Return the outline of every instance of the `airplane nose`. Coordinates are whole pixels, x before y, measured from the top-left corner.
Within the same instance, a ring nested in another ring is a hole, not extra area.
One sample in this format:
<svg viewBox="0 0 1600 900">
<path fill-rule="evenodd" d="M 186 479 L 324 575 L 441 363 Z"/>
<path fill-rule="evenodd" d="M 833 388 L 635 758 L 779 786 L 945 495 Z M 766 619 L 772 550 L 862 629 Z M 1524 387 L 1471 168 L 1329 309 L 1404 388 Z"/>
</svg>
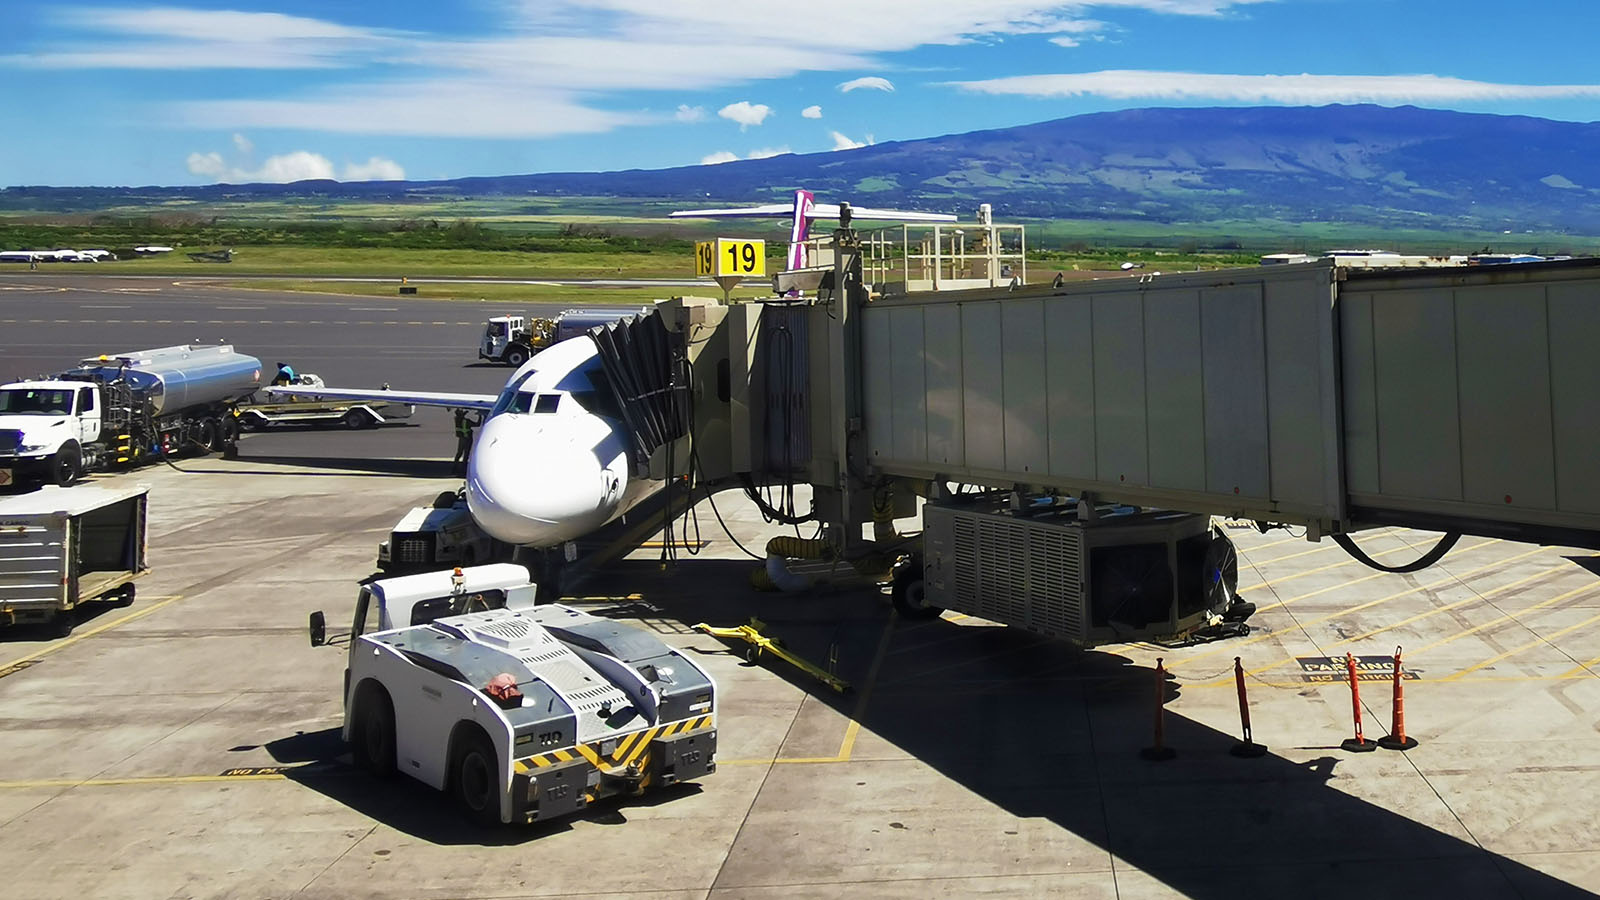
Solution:
<svg viewBox="0 0 1600 900">
<path fill-rule="evenodd" d="M 574 444 L 570 437 L 529 416 L 505 413 L 484 423 L 469 459 L 467 497 L 470 513 L 481 528 L 498 540 L 520 545 L 551 546 L 582 534 L 593 527 L 607 499 L 602 466 L 591 449 Z"/>
</svg>

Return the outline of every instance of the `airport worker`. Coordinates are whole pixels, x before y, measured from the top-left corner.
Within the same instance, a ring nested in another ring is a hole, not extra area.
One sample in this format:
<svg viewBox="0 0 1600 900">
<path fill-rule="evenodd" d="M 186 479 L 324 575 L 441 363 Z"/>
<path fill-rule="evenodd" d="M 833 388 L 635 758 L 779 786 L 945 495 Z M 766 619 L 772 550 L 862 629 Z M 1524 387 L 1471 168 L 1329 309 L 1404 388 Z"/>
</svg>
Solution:
<svg viewBox="0 0 1600 900">
<path fill-rule="evenodd" d="M 473 424 L 468 421 L 466 410 L 456 409 L 454 415 L 454 428 L 458 441 L 454 461 L 462 472 L 464 472 L 471 448 Z"/>
<path fill-rule="evenodd" d="M 278 370 L 277 375 L 272 382 L 274 386 L 286 386 L 294 383 L 296 376 L 294 371 L 290 365 L 284 362 L 277 362 Z"/>
</svg>

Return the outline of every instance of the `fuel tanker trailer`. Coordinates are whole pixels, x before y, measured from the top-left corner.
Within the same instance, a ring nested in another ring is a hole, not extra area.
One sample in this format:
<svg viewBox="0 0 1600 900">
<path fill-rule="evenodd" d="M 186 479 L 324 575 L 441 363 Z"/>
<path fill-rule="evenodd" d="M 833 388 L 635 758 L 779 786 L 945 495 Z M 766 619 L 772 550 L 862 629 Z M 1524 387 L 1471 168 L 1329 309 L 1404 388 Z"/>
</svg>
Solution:
<svg viewBox="0 0 1600 900">
<path fill-rule="evenodd" d="M 184 453 L 221 451 L 228 456 L 235 450 L 239 430 L 234 407 L 260 386 L 262 368 L 259 359 L 236 352 L 231 345 L 181 345 L 92 357 L 57 375 L 0 385 L 0 485 L 37 479 L 68 486 L 86 472 L 129 466 Z"/>
</svg>

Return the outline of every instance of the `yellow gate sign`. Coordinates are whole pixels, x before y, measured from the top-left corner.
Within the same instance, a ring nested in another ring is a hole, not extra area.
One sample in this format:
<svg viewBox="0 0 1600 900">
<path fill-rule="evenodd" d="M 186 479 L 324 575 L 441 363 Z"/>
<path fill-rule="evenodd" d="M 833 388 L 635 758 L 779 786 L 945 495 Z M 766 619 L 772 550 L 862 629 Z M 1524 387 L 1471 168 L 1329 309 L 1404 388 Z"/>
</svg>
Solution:
<svg viewBox="0 0 1600 900">
<path fill-rule="evenodd" d="M 698 242 L 696 246 L 695 271 L 696 276 L 727 277 L 765 277 L 765 254 L 764 241 L 720 238 L 711 241 Z"/>
</svg>

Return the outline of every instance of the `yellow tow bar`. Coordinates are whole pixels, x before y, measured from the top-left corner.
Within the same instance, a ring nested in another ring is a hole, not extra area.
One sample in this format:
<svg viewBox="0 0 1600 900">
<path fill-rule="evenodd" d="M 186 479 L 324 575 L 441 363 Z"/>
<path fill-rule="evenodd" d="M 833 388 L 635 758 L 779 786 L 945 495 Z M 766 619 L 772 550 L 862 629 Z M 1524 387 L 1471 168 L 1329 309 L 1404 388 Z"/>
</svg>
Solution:
<svg viewBox="0 0 1600 900">
<path fill-rule="evenodd" d="M 757 662 L 763 653 L 769 653 L 787 662 L 801 671 L 822 682 L 840 694 L 849 691 L 850 684 L 830 672 L 796 655 L 785 648 L 780 640 L 775 640 L 762 633 L 766 625 L 757 618 L 752 618 L 750 624 L 733 627 L 714 627 L 704 623 L 695 624 L 693 629 L 721 639 L 743 641 L 750 645 L 745 654 L 747 660 L 753 663 Z"/>
</svg>

